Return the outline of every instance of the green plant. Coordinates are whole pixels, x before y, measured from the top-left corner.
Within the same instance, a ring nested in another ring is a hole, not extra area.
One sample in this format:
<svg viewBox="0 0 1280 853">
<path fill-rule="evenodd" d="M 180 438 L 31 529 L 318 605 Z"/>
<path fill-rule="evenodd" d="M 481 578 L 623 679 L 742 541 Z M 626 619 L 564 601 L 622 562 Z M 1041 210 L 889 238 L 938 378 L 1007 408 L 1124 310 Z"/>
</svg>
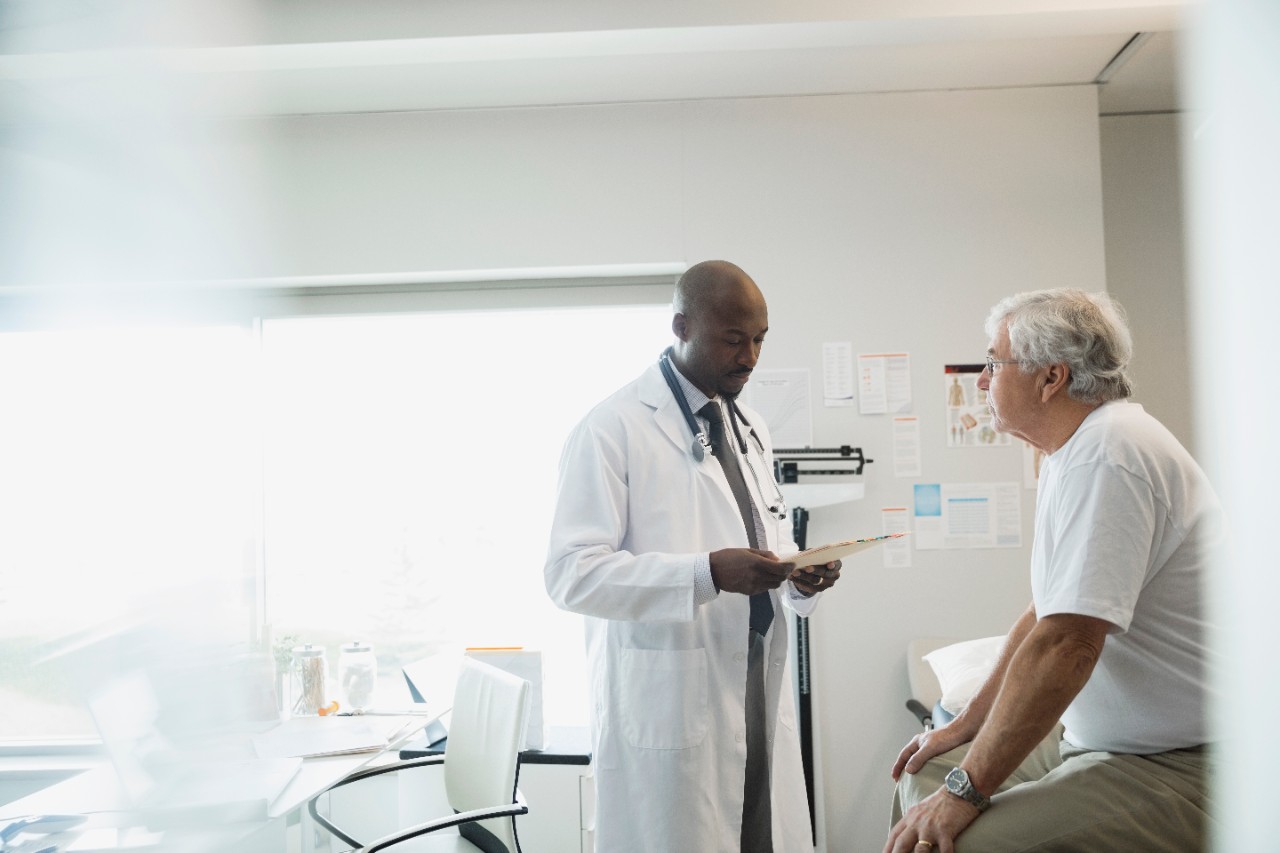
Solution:
<svg viewBox="0 0 1280 853">
<path fill-rule="evenodd" d="M 277 638 L 271 646 L 277 674 L 286 673 L 290 667 L 293 647 L 297 644 L 297 636 L 289 634 Z"/>
</svg>

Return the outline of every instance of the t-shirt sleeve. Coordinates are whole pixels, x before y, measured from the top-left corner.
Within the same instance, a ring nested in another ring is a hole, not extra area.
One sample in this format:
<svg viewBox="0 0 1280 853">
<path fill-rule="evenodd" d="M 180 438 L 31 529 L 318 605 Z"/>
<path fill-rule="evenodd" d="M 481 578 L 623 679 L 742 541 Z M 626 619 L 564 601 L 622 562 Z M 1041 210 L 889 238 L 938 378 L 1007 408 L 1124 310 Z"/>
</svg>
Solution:
<svg viewBox="0 0 1280 853">
<path fill-rule="evenodd" d="M 1156 517 L 1153 492 L 1146 480 L 1111 462 L 1098 465 L 1082 465 L 1064 472 L 1050 511 L 1054 519 L 1054 530 L 1045 546 L 1048 566 L 1036 604 L 1038 616 L 1066 613 L 1090 616 L 1111 622 L 1120 633 L 1128 630 L 1150 564 Z"/>
</svg>

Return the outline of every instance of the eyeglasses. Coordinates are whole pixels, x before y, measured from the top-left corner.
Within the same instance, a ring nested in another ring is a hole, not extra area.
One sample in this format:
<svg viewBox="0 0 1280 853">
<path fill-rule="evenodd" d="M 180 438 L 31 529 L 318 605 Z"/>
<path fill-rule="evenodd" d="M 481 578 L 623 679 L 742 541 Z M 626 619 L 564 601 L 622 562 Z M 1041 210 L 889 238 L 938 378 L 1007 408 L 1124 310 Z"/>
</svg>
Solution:
<svg viewBox="0 0 1280 853">
<path fill-rule="evenodd" d="M 985 369 L 988 375 L 994 375 L 996 371 L 994 366 L 1004 364 L 1020 364 L 1021 360 L 996 360 L 989 356 L 985 358 L 986 365 Z"/>
</svg>

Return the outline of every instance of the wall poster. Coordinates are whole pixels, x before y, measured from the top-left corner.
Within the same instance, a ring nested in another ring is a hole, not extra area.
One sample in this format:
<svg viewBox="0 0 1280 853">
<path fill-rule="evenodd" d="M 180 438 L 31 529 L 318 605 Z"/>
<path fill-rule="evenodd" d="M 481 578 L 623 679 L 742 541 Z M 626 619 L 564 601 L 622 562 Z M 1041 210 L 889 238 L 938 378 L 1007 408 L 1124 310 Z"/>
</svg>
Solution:
<svg viewBox="0 0 1280 853">
<path fill-rule="evenodd" d="M 987 406 L 985 392 L 978 389 L 977 384 L 980 375 L 984 368 L 985 364 L 953 364 L 944 365 L 947 447 L 960 447 L 1009 446 L 1011 442 L 1010 436 L 996 432 L 991 425 L 991 415 Z"/>
</svg>

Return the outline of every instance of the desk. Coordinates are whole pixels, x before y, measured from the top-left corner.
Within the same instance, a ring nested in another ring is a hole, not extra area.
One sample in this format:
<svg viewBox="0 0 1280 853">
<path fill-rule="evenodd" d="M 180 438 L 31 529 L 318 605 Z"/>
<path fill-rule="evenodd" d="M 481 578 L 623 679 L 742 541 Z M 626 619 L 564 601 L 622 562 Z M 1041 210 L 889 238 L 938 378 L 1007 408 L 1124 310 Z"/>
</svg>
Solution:
<svg viewBox="0 0 1280 853">
<path fill-rule="evenodd" d="M 418 734 L 433 718 L 426 716 L 369 716 L 360 718 L 392 741 L 384 749 L 346 755 L 305 758 L 299 771 L 270 806 L 267 821 L 237 823 L 223 826 L 209 820 L 152 831 L 128 802 L 111 764 L 104 758 L 83 773 L 0 807 L 0 817 L 48 814 L 81 814 L 90 816 L 89 829 L 71 851 L 155 850 L 180 848 L 184 851 L 257 851 L 275 853 L 288 849 L 285 839 L 287 825 L 307 802 L 356 770 L 390 754 Z"/>
</svg>

